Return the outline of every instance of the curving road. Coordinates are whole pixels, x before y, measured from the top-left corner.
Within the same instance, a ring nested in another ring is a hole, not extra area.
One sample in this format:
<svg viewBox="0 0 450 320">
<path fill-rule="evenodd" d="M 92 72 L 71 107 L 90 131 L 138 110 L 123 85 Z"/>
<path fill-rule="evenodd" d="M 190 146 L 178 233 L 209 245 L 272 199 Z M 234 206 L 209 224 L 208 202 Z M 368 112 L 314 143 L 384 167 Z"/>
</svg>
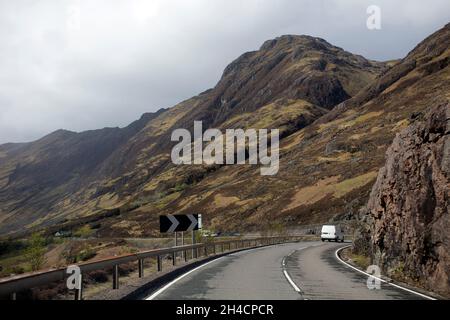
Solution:
<svg viewBox="0 0 450 320">
<path fill-rule="evenodd" d="M 266 247 L 234 253 L 212 261 L 191 271 L 150 295 L 147 299 L 176 300 L 212 300 L 216 299 L 231 300 L 281 300 L 346 299 L 370 300 L 384 299 L 422 299 L 418 296 L 387 284 L 381 283 L 381 290 L 368 290 L 366 283 L 368 277 L 355 271 L 338 261 L 334 254 L 336 250 L 346 244 L 314 242 L 301 242 L 303 243 L 288 244 Z"/>
</svg>

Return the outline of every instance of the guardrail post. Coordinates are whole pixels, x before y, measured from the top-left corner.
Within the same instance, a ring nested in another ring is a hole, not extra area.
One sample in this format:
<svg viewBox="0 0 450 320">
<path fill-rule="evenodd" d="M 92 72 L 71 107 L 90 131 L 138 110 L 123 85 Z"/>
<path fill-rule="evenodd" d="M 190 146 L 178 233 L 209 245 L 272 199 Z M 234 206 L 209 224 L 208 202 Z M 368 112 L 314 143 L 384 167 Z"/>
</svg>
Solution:
<svg viewBox="0 0 450 320">
<path fill-rule="evenodd" d="M 157 271 L 160 272 L 162 271 L 162 268 L 161 257 L 159 254 L 157 257 Z"/>
<path fill-rule="evenodd" d="M 138 262 L 139 278 L 145 277 L 144 276 L 144 261 L 143 259 L 139 259 Z"/>
<path fill-rule="evenodd" d="M 191 234 L 192 236 L 192 245 L 195 245 L 196 241 L 195 237 L 195 233 L 194 229 L 191 233 L 193 234 Z M 196 254 L 197 252 L 197 250 L 193 248 L 192 251 L 192 259 L 197 258 Z"/>
<path fill-rule="evenodd" d="M 185 249 L 183 252 L 184 261 L 187 262 L 188 261 L 187 252 Z"/>
<path fill-rule="evenodd" d="M 114 265 L 113 270 L 113 289 L 119 289 L 119 267 L 118 265 Z"/>
<path fill-rule="evenodd" d="M 172 255 L 172 263 L 174 267 L 176 264 L 176 255 L 177 257 L 176 252 L 173 252 Z"/>
<path fill-rule="evenodd" d="M 207 257 L 208 255 L 208 247 L 206 244 L 204 247 L 204 256 Z"/>
<path fill-rule="evenodd" d="M 184 232 L 181 232 L 181 245 L 183 246 L 185 245 L 184 240 Z M 181 253 L 182 257 L 180 257 L 186 261 L 187 261 L 186 255 L 186 251 L 182 251 Z"/>
</svg>

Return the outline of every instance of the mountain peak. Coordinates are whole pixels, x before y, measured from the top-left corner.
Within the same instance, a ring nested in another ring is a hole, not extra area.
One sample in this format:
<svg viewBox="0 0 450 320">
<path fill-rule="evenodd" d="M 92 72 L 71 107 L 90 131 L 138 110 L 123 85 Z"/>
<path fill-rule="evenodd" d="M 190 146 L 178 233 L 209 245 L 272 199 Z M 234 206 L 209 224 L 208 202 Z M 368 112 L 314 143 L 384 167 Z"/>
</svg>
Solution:
<svg viewBox="0 0 450 320">
<path fill-rule="evenodd" d="M 308 46 L 309 45 L 313 46 L 321 45 L 329 47 L 333 47 L 327 41 L 321 38 L 311 36 L 307 35 L 294 35 L 288 34 L 290 35 L 284 35 L 265 41 L 259 50 L 269 50 L 277 46 L 287 46 L 304 45 Z"/>
<path fill-rule="evenodd" d="M 259 50 L 245 53 L 228 65 L 215 89 L 217 104 L 223 111 L 218 120 L 223 121 L 230 113 L 251 112 L 280 98 L 297 99 L 305 100 L 317 106 L 329 109 L 352 96 L 373 80 L 386 66 L 382 63 L 374 62 L 334 46 L 320 38 L 304 35 L 284 35 L 274 39 L 265 41 Z M 256 93 L 249 96 L 249 92 Z"/>
</svg>

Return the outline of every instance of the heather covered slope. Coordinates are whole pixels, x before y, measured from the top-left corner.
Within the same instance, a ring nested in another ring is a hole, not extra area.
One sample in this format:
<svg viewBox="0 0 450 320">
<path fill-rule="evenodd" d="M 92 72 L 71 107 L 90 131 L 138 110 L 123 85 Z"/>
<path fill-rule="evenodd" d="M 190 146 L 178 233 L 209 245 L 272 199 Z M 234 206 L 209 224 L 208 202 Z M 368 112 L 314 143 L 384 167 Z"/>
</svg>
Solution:
<svg viewBox="0 0 450 320">
<path fill-rule="evenodd" d="M 37 221 L 44 221 L 51 218 L 42 214 L 42 212 L 51 212 L 54 204 L 67 197 L 71 197 L 82 188 L 92 182 L 101 164 L 134 135 L 143 128 L 148 121 L 164 111 L 160 109 L 157 113 L 146 114 L 125 128 L 107 128 L 77 133 L 64 130 L 58 130 L 32 143 L 16 144 L 8 144 L 0 146 L 0 221 L 2 228 L 19 228 L 27 224 Z"/>
<path fill-rule="evenodd" d="M 0 171 L 1 175 L 0 196 L 0 233 L 16 231 L 24 227 L 36 227 L 61 223 L 119 208 L 124 212 L 136 207 L 151 208 L 158 211 L 166 209 L 165 205 L 184 191 L 188 192 L 212 173 L 226 175 L 229 168 L 173 167 L 169 157 L 172 146 L 170 135 L 173 130 L 179 128 L 192 129 L 194 120 L 203 120 L 204 128 L 253 127 L 280 128 L 283 138 L 305 127 L 323 115 L 336 104 L 352 96 L 373 80 L 386 66 L 382 63 L 370 61 L 333 46 L 321 39 L 307 36 L 284 36 L 265 43 L 260 50 L 244 54 L 227 67 L 221 79 L 215 87 L 168 110 L 141 119 L 138 125 L 123 129 L 106 129 L 81 133 L 58 131 L 38 141 L 21 145 L 1 145 Z M 141 234 L 143 229 L 128 228 L 127 217 L 120 217 L 123 228 L 105 224 L 107 232 L 113 234 L 132 233 Z M 155 216 L 146 213 L 139 218 L 151 222 Z M 197 195 L 207 197 L 208 193 Z"/>
<path fill-rule="evenodd" d="M 449 62 L 450 24 L 421 42 L 408 56 L 382 74 L 371 84 L 354 97 L 339 105 L 310 125 L 298 130 L 281 141 L 280 171 L 275 177 L 262 177 L 257 166 L 230 166 L 201 171 L 198 167 L 188 170 L 184 167 L 167 170 L 156 176 L 146 187 L 145 192 L 135 198 L 141 206 L 132 212 L 104 223 L 103 234 L 140 233 L 155 229 L 156 215 L 163 213 L 203 212 L 209 227 L 220 230 L 261 230 L 274 224 L 292 227 L 305 224 L 352 218 L 360 208 L 365 205 L 380 168 L 384 165 L 384 155 L 396 134 L 436 103 L 446 103 L 450 97 Z M 161 192 L 158 198 L 152 198 L 153 191 Z M 171 186 L 165 189 L 160 186 Z"/>
<path fill-rule="evenodd" d="M 15 157 L 4 156 L 1 167 L 4 184 L 0 190 L 2 232 L 16 230 L 22 226 L 59 223 L 119 208 L 119 215 L 102 219 L 97 234 L 105 236 L 133 236 L 150 235 L 156 232 L 157 215 L 164 213 L 202 212 L 207 226 L 218 230 L 262 230 L 274 224 L 292 226 L 350 217 L 366 202 L 378 171 L 384 165 L 384 153 L 396 134 L 432 103 L 449 99 L 449 25 L 420 43 L 409 55 L 387 70 L 383 64 L 372 62 L 337 48 L 320 39 L 303 36 L 284 36 L 267 42 L 257 51 L 244 54 L 228 66 L 216 87 L 159 114 L 119 144 L 94 166 L 82 170 L 70 168 L 71 180 L 64 179 L 48 193 L 32 191 L 39 187 L 39 179 L 52 177 L 51 161 L 44 160 L 39 172 L 28 171 L 25 179 L 14 180 L 14 171 L 19 164 L 39 162 L 46 157 L 35 157 L 44 149 L 37 143 L 3 147 L 3 154 L 14 153 Z M 194 120 L 203 120 L 204 127 L 231 128 L 281 128 L 282 134 L 280 168 L 278 175 L 271 177 L 261 177 L 258 166 L 174 166 L 170 160 L 170 133 L 177 128 L 192 128 Z M 19 156 L 21 148 L 35 151 L 27 158 Z M 63 161 L 63 155 L 52 161 Z"/>
</svg>

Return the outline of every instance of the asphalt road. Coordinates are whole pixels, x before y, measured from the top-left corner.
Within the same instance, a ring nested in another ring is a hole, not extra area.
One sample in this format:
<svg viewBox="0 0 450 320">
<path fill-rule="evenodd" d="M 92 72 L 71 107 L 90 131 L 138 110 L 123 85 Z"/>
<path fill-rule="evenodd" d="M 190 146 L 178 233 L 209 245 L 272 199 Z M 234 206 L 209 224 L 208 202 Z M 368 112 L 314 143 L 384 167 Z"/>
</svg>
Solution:
<svg viewBox="0 0 450 320">
<path fill-rule="evenodd" d="M 231 300 L 278 300 L 353 299 L 389 300 L 396 299 L 421 299 L 421 297 L 386 284 L 381 283 L 381 290 L 368 290 L 367 285 L 367 276 L 357 272 L 339 262 L 335 256 L 335 250 L 346 245 L 340 244 L 316 242 L 293 243 L 260 248 L 234 253 L 220 258 L 191 271 L 156 293 L 149 294 L 149 298 L 163 300 L 212 300 L 216 299 Z"/>
</svg>

